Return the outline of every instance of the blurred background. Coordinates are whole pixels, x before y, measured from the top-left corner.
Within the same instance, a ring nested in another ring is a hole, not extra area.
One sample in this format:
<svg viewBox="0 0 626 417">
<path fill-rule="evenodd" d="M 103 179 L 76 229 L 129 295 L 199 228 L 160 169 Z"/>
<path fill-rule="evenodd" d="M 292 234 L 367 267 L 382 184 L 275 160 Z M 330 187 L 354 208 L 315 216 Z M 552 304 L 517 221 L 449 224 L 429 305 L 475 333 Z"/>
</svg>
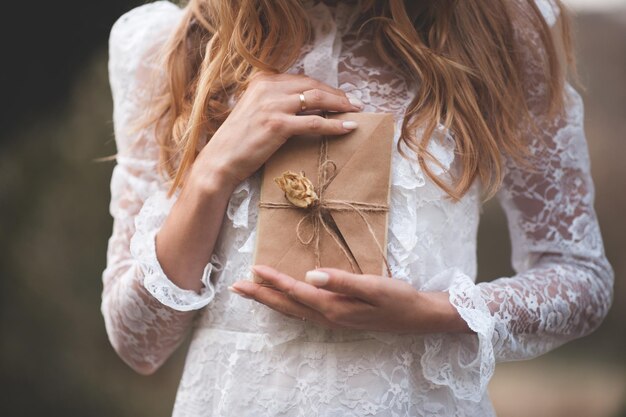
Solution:
<svg viewBox="0 0 626 417">
<path fill-rule="evenodd" d="M 69 0 L 60 5 L 55 2 L 12 2 L 6 5 L 1 40 L 3 44 L 0 172 L 0 416 L 134 416 L 169 417 L 187 346 L 183 346 L 155 375 L 146 378 L 135 373 L 116 356 L 107 338 L 100 310 L 101 279 L 112 222 L 108 212 L 110 175 L 114 163 L 97 163 L 92 160 L 115 153 L 110 90 L 107 75 L 107 38 L 112 24 L 121 14 L 143 2 L 127 0 L 92 2 Z M 572 417 L 626 417 L 626 307 L 621 302 L 626 294 L 623 277 L 626 273 L 626 162 L 626 137 L 626 0 L 569 0 L 576 13 L 576 39 L 586 107 L 586 126 L 596 187 L 596 206 L 608 256 L 616 272 L 615 303 L 609 316 L 598 331 L 536 360 L 498 365 L 490 389 L 499 417 Z M 503 214 L 495 202 L 489 202 L 482 216 L 479 240 L 479 277 L 490 279 L 511 274 L 509 239 Z"/>
</svg>

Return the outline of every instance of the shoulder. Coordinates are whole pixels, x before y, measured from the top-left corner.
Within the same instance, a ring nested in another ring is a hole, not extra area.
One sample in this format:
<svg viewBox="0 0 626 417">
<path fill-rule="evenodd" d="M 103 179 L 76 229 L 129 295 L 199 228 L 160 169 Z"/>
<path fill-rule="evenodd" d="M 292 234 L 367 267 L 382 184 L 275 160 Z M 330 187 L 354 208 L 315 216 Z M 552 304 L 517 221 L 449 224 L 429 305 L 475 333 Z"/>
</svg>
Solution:
<svg viewBox="0 0 626 417">
<path fill-rule="evenodd" d="M 537 17 L 537 10 L 539 13 L 539 17 L 545 21 L 549 27 L 553 27 L 559 19 L 561 13 L 561 9 L 557 0 L 507 0 L 506 2 L 512 13 L 513 24 L 522 24 Z"/>
<path fill-rule="evenodd" d="M 168 1 L 157 1 L 134 8 L 120 16 L 111 27 L 109 38 L 108 75 L 114 106 L 114 122 L 119 155 L 129 151 L 130 144 L 138 141 L 132 128 L 134 122 L 140 119 L 145 112 L 151 98 L 156 91 L 163 86 L 164 69 L 160 61 L 163 56 L 162 47 L 178 25 L 184 13 L 183 9 Z M 142 144 L 143 150 L 134 152 L 138 155 L 156 149 L 155 146 Z M 153 154 L 150 159 L 157 158 Z"/>
<path fill-rule="evenodd" d="M 114 69 L 120 65 L 127 68 L 133 68 L 132 62 L 138 63 L 149 51 L 153 51 L 157 45 L 162 45 L 176 25 L 183 13 L 182 9 L 170 1 L 160 0 L 133 8 L 119 17 L 111 27 L 109 38 L 109 61 L 110 68 Z"/>
<path fill-rule="evenodd" d="M 170 1 L 160 0 L 133 8 L 122 15 L 115 21 L 111 28 L 109 41 L 112 43 L 117 43 L 130 40 L 139 40 L 153 31 L 162 29 L 175 21 L 177 17 L 181 14 L 182 9 Z"/>
<path fill-rule="evenodd" d="M 544 69 L 552 55 L 556 55 L 564 68 L 566 65 L 566 48 L 569 44 L 564 37 L 569 37 L 568 15 L 563 15 L 562 3 L 558 0 L 509 0 L 513 33 L 516 49 L 525 64 L 533 64 Z"/>
<path fill-rule="evenodd" d="M 554 0 L 534 0 L 534 1 L 541 13 L 548 26 L 554 26 L 559 18 L 560 10 L 558 6 Z"/>
</svg>

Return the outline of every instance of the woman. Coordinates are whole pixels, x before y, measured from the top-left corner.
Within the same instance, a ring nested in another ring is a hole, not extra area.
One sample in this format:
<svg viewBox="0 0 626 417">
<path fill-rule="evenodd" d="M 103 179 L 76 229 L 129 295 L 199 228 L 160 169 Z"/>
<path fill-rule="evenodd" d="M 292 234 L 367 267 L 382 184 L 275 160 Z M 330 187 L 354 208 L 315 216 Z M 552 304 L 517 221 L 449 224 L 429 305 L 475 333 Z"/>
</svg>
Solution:
<svg viewBox="0 0 626 417">
<path fill-rule="evenodd" d="M 140 374 L 154 373 L 192 329 L 193 334 L 174 408 L 174 416 L 494 416 L 486 389 L 496 362 L 532 358 L 596 329 L 612 302 L 613 272 L 606 259 L 595 214 L 581 98 L 565 80 L 570 57 L 566 18 L 560 3 L 528 0 L 453 0 L 437 1 L 191 0 L 183 9 L 163 0 L 141 6 L 120 17 L 111 30 L 109 67 L 118 155 L 111 186 L 114 224 L 103 281 L 102 311 L 111 343 L 121 358 Z M 323 112 L 393 112 L 397 125 L 392 167 L 388 252 L 393 280 L 328 268 L 312 271 L 303 283 L 261 264 L 252 272 L 274 286 L 261 286 L 247 278 L 252 262 L 262 164 L 292 135 L 308 133 L 340 135 L 359 128 L 355 122 L 342 123 L 319 116 Z M 476 284 L 476 233 L 482 201 L 496 195 L 508 216 L 516 275 Z"/>
</svg>

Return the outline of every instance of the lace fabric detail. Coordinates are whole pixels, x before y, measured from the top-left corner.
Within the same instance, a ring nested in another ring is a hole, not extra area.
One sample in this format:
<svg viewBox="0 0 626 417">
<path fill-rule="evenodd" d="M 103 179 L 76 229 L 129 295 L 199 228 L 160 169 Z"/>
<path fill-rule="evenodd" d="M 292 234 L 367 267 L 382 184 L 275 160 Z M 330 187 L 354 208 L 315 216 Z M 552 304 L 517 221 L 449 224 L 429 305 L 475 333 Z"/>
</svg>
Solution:
<svg viewBox="0 0 626 417">
<path fill-rule="evenodd" d="M 478 287 L 474 283 L 472 279 L 460 270 L 455 268 L 440 272 L 442 282 L 452 282 L 448 289 L 450 302 L 476 335 L 462 334 L 446 335 L 431 335 L 425 338 L 425 353 L 421 360 L 425 378 L 435 384 L 449 386 L 457 398 L 478 402 L 482 399 L 488 384 L 495 370 L 495 359 L 492 339 L 494 332 L 495 321 Z"/>
<path fill-rule="evenodd" d="M 143 205 L 135 220 L 135 233 L 131 239 L 130 250 L 132 257 L 140 264 L 144 274 L 143 284 L 149 292 L 163 304 L 176 310 L 183 311 L 197 310 L 205 306 L 213 299 L 215 292 L 210 276 L 214 269 L 214 264 L 210 262 L 205 266 L 201 279 L 204 286 L 199 295 L 196 291 L 182 289 L 175 285 L 166 275 L 162 269 L 156 255 L 156 235 L 162 226 L 174 203 L 174 198 L 167 198 L 166 191 L 159 191 L 148 198 Z M 220 263 L 214 255 L 211 261 Z"/>
<path fill-rule="evenodd" d="M 551 0 L 535 0 L 535 4 L 536 3 L 544 18 L 549 26 L 553 26 L 558 19 L 559 15 L 559 10 L 557 5 Z"/>
<path fill-rule="evenodd" d="M 567 108 L 562 114 L 548 118 L 545 111 L 546 84 L 541 65 L 541 45 L 537 34 L 520 25 L 515 32 L 525 43 L 524 58 L 528 99 L 538 130 L 522 126 L 537 160 L 532 170 L 505 159 L 505 180 L 497 197 L 507 215 L 513 250 L 512 261 L 516 275 L 476 284 L 476 239 L 481 207 L 479 182 L 456 204 L 422 172 L 419 164 L 402 157 L 393 146 L 388 237 L 388 256 L 394 279 L 404 280 L 421 291 L 448 291 L 450 301 L 475 334 L 403 335 L 379 332 L 329 330 L 281 315 L 265 306 L 231 294 L 226 287 L 247 276 L 254 251 L 260 183 L 259 171 L 242 182 L 231 195 L 215 250 L 201 278 L 205 287 L 200 294 L 178 288 L 164 275 L 156 257 L 154 237 L 176 199 L 166 199 L 165 180 L 157 174 L 158 148 L 150 130 L 129 134 L 126 128 L 148 105 L 152 93 L 145 74 L 160 67 L 158 48 L 179 20 L 182 10 L 165 0 L 137 7 L 118 20 L 111 30 L 109 71 L 114 103 L 114 126 L 119 155 L 111 182 L 111 211 L 114 221 L 103 279 L 102 311 L 112 346 L 130 366 L 142 373 L 151 373 L 167 359 L 191 329 L 193 334 L 175 404 L 173 416 L 380 416 L 494 416 L 486 389 L 497 362 L 531 358 L 594 330 L 612 303 L 613 272 L 606 259 L 593 206 L 594 195 L 583 123 L 583 100 L 569 84 L 566 89 Z M 316 0 L 303 0 L 317 36 L 289 72 L 315 76 L 364 101 L 366 112 L 393 112 L 397 124 L 394 145 L 398 143 L 401 122 L 415 90 L 372 53 L 371 38 L 357 38 L 350 29 L 358 1 L 331 8 Z M 442 130 L 430 142 L 430 151 L 442 165 L 430 166 L 441 180 L 450 181 L 458 166 L 453 138 Z M 559 13 L 549 0 L 536 0 L 551 25 Z"/>
<path fill-rule="evenodd" d="M 138 215 L 147 200 L 156 194 L 165 192 L 165 180 L 157 174 L 158 148 L 153 140 L 153 132 L 149 130 L 132 131 L 132 124 L 147 107 L 154 91 L 149 83 L 149 77 L 155 70 L 159 71 L 158 48 L 165 40 L 180 11 L 174 4 L 162 1 L 137 8 L 122 16 L 112 27 L 109 42 L 109 77 L 114 106 L 113 117 L 115 136 L 118 153 L 112 175 L 110 211 L 113 218 L 113 228 L 107 251 L 107 265 L 102 275 L 103 287 L 101 309 L 110 341 L 117 353 L 127 364 L 140 373 L 153 373 L 180 344 L 192 325 L 194 313 L 174 310 L 159 300 L 144 286 L 145 282 L 161 281 L 171 297 L 176 291 L 160 272 L 154 251 L 154 236 L 156 224 L 151 218 L 158 213 L 164 214 L 169 207 L 165 205 L 151 209 L 146 205 L 142 215 Z M 133 237 L 135 258 L 131 253 L 130 242 Z M 141 230 L 136 233 L 137 224 Z"/>
<path fill-rule="evenodd" d="M 178 417 L 203 416 L 321 416 L 344 417 L 385 416 L 393 417 L 426 416 L 495 416 L 488 397 L 484 397 L 478 402 L 454 398 L 446 388 L 432 384 L 421 376 L 420 356 L 423 352 L 423 340 L 416 336 L 398 336 L 392 345 L 375 340 L 360 340 L 331 343 L 324 341 L 305 341 L 293 340 L 267 349 L 261 335 L 227 331 L 213 328 L 199 328 L 189 350 L 174 407 L 174 415 Z"/>
<path fill-rule="evenodd" d="M 561 113 L 552 117 L 547 116 L 545 99 L 548 88 L 541 62 L 543 58 L 539 34 L 517 25 L 516 35 L 523 48 L 529 105 L 537 130 L 522 125 L 534 159 L 531 168 L 520 167 L 510 158 L 506 158 L 504 183 L 497 197 L 507 216 L 513 252 L 511 261 L 517 275 L 476 284 L 459 272 L 449 289 L 451 302 L 477 336 L 475 345 L 459 343 L 457 335 L 434 335 L 427 340 L 424 367 L 425 376 L 435 383 L 449 386 L 459 397 L 478 401 L 493 374 L 495 362 L 529 359 L 547 352 L 571 340 L 588 334 L 599 326 L 612 304 L 614 273 L 605 256 L 599 227 L 593 207 L 594 189 L 590 173 L 590 162 L 583 124 L 584 107 L 580 96 L 571 85 L 566 84 L 564 94 L 567 105 Z M 537 2 L 548 23 L 553 25 L 558 17 L 558 8 L 550 1 Z M 459 351 L 452 354 L 441 346 L 459 346 Z"/>
</svg>

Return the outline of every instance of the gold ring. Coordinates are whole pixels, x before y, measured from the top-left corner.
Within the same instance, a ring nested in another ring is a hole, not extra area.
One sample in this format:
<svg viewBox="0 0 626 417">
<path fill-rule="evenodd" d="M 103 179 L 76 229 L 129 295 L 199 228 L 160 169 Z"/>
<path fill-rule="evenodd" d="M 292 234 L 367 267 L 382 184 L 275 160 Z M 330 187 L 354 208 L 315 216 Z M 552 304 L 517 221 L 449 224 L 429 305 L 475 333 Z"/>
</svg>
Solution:
<svg viewBox="0 0 626 417">
<path fill-rule="evenodd" d="M 300 93 L 299 96 L 301 108 L 301 112 L 303 112 L 307 109 L 306 105 L 306 101 L 305 98 L 304 93 Z"/>
</svg>

